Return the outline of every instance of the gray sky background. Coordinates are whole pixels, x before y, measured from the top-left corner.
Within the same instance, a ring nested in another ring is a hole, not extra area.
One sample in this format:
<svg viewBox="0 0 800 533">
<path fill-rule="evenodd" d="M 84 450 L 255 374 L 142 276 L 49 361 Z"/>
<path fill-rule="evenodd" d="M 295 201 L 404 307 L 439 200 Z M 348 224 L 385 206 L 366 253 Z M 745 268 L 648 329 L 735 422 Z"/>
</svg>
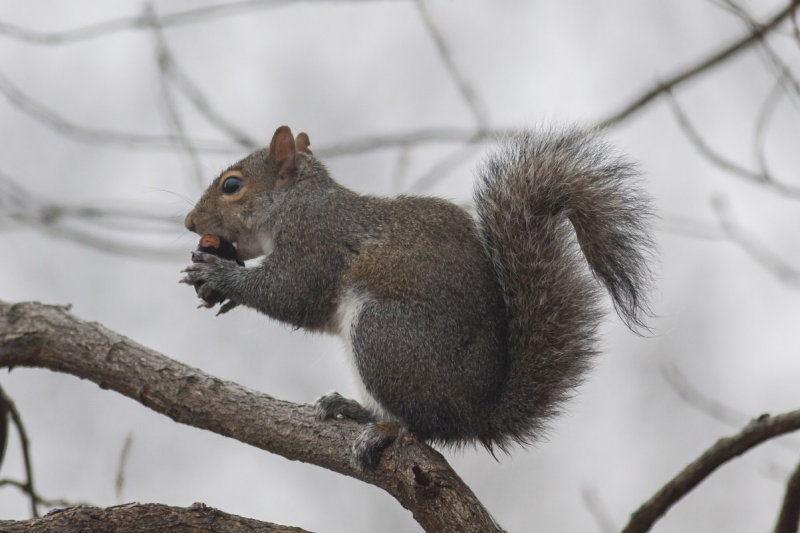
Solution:
<svg viewBox="0 0 800 533">
<path fill-rule="evenodd" d="M 355 395 L 339 340 L 295 331 L 242 308 L 220 317 L 196 308 L 194 292 L 176 282 L 197 240 L 180 223 L 206 184 L 224 168 L 248 152 L 203 116 L 159 69 L 153 28 L 130 28 L 60 44 L 41 44 L 15 38 L 0 24 L 0 121 L 0 228 L 5 245 L 0 270 L 0 299 L 71 303 L 77 316 L 97 321 L 179 361 L 286 400 L 308 403 L 328 390 Z M 511 531 L 600 531 L 583 497 L 592 492 L 616 528 L 653 492 L 721 436 L 735 433 L 750 417 L 799 408 L 800 199 L 725 171 L 705 158 L 690 141 L 664 98 L 609 131 L 612 142 L 641 162 L 645 185 L 654 197 L 660 218 L 655 236 L 660 250 L 652 337 L 633 336 L 611 312 L 603 330 L 604 356 L 545 442 L 496 461 L 482 450 L 444 452 L 502 526 Z M 475 118 L 442 60 L 414 2 L 263 2 L 254 8 L 164 27 L 163 39 L 178 68 L 200 89 L 212 108 L 261 145 L 281 123 L 305 132 L 338 181 L 362 193 L 426 192 L 464 203 L 470 201 L 475 166 L 493 143 L 438 142 L 337 156 L 338 142 L 429 128 L 475 128 Z M 200 501 L 230 513 L 327 532 L 419 530 L 408 512 L 375 487 L 173 422 L 121 396 L 72 377 L 41 370 L 19 369 L 0 375 L 0 384 L 17 403 L 31 438 L 36 483 L 43 496 L 115 505 L 114 478 L 124 438 L 133 435 L 121 500 L 186 505 Z M 713 1 L 435 1 L 425 3 L 459 74 L 474 91 L 488 126 L 497 129 L 566 122 L 592 123 L 623 107 L 642 91 L 749 31 L 740 18 Z M 787 477 L 800 456 L 798 437 L 768 444 L 723 467 L 661 520 L 654 531 L 764 531 L 774 524 Z M 754 171 L 759 168 L 754 143 L 760 111 L 777 78 L 766 54 L 756 47 L 674 91 L 675 97 L 708 144 L 724 157 Z M 0 21 L 39 31 L 61 31 L 143 13 L 138 1 L 3 1 Z M 798 92 L 779 96 L 763 138 L 768 166 L 775 179 L 800 189 Z M 223 145 L 223 151 L 199 151 L 195 165 L 185 151 L 118 144 L 108 131 L 158 135 L 176 132 L 172 112 L 190 137 Z M 161 220 L 58 218 L 49 226 L 19 220 L 53 204 L 148 212 Z M 681 399 L 668 378 L 678 371 L 690 385 L 725 405 L 732 423 L 717 420 Z M 768 43 L 796 75 L 800 68 L 800 47 L 787 23 Z M 27 500 L 13 488 L 0 488 L 0 518 L 27 518 Z M 43 108 L 76 125 L 107 131 L 88 140 L 42 121 Z M 21 452 L 14 435 L 0 477 L 22 478 Z M 740 4 L 763 22 L 786 2 L 755 0 Z M 185 1 L 155 2 L 158 16 L 214 3 Z M 459 159 L 434 181 L 424 178 L 443 158 Z M 745 245 L 726 234 L 720 212 L 745 236 Z M 97 239 L 136 251 L 134 255 L 97 249 Z M 13 204 L 12 183 L 31 194 Z"/>
</svg>

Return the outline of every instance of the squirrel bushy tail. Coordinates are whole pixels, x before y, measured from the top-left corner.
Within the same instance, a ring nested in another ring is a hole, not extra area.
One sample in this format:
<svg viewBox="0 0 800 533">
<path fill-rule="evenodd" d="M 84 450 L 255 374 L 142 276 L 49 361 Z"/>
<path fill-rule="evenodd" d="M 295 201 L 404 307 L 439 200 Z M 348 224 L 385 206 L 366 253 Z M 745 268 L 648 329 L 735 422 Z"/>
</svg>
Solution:
<svg viewBox="0 0 800 533">
<path fill-rule="evenodd" d="M 543 433 L 547 421 L 557 414 L 586 372 L 596 351 L 596 331 L 602 318 L 599 280 L 611 294 L 617 312 L 631 329 L 644 328 L 643 319 L 648 313 L 644 295 L 651 276 L 646 263 L 652 244 L 647 231 L 650 214 L 649 200 L 636 188 L 636 167 L 618 155 L 594 133 L 571 129 L 564 131 L 542 131 L 526 133 L 509 139 L 504 148 L 485 163 L 475 194 L 480 234 L 503 290 L 509 317 L 508 346 L 510 356 L 507 380 L 489 418 L 487 435 L 479 437 L 485 446 L 506 450 L 513 441 L 527 443 Z"/>
</svg>

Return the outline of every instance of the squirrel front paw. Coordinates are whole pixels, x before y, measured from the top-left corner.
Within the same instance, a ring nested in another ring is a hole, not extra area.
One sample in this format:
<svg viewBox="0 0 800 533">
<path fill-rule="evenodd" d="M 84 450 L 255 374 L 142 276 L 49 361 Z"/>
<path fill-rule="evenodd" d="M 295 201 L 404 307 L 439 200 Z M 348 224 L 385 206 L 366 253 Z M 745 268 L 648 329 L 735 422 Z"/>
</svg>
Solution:
<svg viewBox="0 0 800 533">
<path fill-rule="evenodd" d="M 222 258 L 210 253 L 195 251 L 191 253 L 193 263 L 181 271 L 186 275 L 179 281 L 194 287 L 198 296 L 203 302 L 199 307 L 213 308 L 217 303 L 222 304 L 216 315 L 225 313 L 237 305 L 228 293 L 225 283 L 225 275 L 229 269 L 240 268 L 235 261 Z"/>
</svg>

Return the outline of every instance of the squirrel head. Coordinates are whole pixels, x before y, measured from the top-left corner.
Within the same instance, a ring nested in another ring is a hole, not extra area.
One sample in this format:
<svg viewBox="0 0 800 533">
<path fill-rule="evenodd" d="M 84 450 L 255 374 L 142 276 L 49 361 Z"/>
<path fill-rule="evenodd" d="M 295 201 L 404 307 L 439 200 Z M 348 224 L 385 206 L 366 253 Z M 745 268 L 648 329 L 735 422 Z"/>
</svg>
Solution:
<svg viewBox="0 0 800 533">
<path fill-rule="evenodd" d="M 264 254 L 264 240 L 270 229 L 263 226 L 268 223 L 266 213 L 272 203 L 298 180 L 298 161 L 299 153 L 311 156 L 309 137 L 304 133 L 300 133 L 295 140 L 289 126 L 282 126 L 275 131 L 269 147 L 252 154 L 226 169 L 208 187 L 185 220 L 185 228 L 200 235 L 214 234 L 235 243 L 237 251 L 237 259 L 242 261 Z"/>
</svg>

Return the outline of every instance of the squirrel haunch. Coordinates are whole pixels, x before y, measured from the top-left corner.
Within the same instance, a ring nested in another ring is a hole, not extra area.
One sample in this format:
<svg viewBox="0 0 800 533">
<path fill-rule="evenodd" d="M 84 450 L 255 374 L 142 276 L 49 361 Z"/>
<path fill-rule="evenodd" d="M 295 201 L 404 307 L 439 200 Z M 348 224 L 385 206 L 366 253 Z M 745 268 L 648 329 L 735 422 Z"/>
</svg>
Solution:
<svg viewBox="0 0 800 533">
<path fill-rule="evenodd" d="M 251 154 L 222 173 L 210 186 L 186 218 L 186 227 L 200 234 L 212 233 L 235 244 L 239 260 L 264 256 L 259 266 L 246 268 L 226 260 L 188 266 L 185 280 L 205 295 L 216 291 L 231 303 L 249 306 L 282 322 L 309 329 L 342 336 L 363 388 L 365 406 L 332 394 L 317 403 L 319 416 L 348 416 L 363 422 L 393 421 L 427 440 L 455 444 L 474 442 L 506 450 L 511 443 L 534 441 L 581 381 L 596 352 L 596 331 L 602 316 L 600 282 L 608 290 L 619 315 L 630 327 L 642 327 L 647 313 L 645 293 L 651 277 L 646 263 L 653 247 L 648 230 L 650 203 L 637 186 L 635 166 L 612 150 L 598 135 L 577 129 L 532 132 L 512 137 L 482 166 L 475 196 L 477 219 L 445 200 L 422 197 L 380 198 L 356 194 L 334 181 L 309 149 L 309 137 L 302 132 L 296 140 L 287 126 L 277 129 L 269 148 Z M 367 447 L 390 441 L 378 424 L 370 424 L 354 447 L 355 460 L 374 465 L 377 455 Z"/>
</svg>

